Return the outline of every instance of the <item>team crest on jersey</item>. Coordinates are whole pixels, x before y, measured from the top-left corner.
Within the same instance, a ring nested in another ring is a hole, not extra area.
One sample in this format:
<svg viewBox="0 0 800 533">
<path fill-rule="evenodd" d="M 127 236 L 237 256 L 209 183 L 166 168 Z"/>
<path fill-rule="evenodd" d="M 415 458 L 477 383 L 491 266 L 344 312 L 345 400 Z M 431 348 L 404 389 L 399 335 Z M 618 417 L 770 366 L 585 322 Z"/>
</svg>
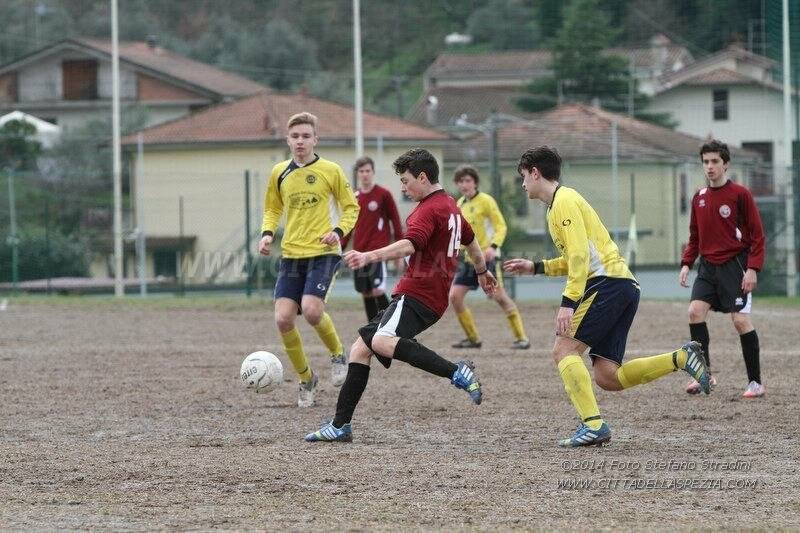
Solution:
<svg viewBox="0 0 800 533">
<path fill-rule="evenodd" d="M 311 184 L 315 183 L 316 179 L 316 176 L 310 174 L 306 176 L 306 182 L 309 184 Z"/>
<path fill-rule="evenodd" d="M 700 199 L 698 203 L 699 207 L 705 207 L 706 204 L 704 199 Z"/>
<path fill-rule="evenodd" d="M 374 201 L 370 201 L 367 206 L 370 211 L 376 211 L 378 208 L 378 204 L 377 202 L 373 200 Z"/>
<path fill-rule="evenodd" d="M 727 218 L 731 215 L 731 210 L 729 206 L 727 205 L 722 205 L 719 209 L 719 213 L 723 218 Z"/>
</svg>

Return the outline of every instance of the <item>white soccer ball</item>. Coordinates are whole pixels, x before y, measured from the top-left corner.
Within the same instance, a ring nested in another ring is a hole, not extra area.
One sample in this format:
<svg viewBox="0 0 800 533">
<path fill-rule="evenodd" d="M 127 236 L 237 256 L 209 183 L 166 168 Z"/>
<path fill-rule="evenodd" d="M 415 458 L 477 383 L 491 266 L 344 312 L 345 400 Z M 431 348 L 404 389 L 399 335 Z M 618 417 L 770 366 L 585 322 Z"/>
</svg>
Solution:
<svg viewBox="0 0 800 533">
<path fill-rule="evenodd" d="M 275 389 L 281 385 L 283 381 L 283 367 L 280 361 L 274 354 L 264 351 L 258 351 L 248 355 L 242 363 L 240 376 L 242 384 L 248 389 L 255 391 L 257 393 L 266 393 Z"/>
</svg>

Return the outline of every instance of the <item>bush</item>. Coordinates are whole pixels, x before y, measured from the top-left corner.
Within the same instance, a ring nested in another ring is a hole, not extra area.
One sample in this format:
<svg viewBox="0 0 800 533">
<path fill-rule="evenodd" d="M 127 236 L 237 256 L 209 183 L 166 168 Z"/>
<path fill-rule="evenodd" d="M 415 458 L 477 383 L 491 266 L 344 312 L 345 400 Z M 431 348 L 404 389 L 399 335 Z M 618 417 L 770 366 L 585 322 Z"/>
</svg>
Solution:
<svg viewBox="0 0 800 533">
<path fill-rule="evenodd" d="M 23 281 L 51 277 L 85 277 L 89 275 L 89 268 L 86 243 L 79 239 L 56 232 L 49 234 L 49 247 L 43 228 L 24 232 L 19 235 L 19 280 Z M 0 282 L 12 282 L 12 248 L 6 239 L 0 245 Z"/>
</svg>

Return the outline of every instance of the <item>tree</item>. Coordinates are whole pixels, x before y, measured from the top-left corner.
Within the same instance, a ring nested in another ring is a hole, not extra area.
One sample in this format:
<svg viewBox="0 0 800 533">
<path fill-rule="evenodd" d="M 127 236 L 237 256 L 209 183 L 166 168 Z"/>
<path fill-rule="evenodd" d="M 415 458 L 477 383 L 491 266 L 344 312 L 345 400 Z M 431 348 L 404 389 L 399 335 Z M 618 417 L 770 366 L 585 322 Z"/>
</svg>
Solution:
<svg viewBox="0 0 800 533">
<path fill-rule="evenodd" d="M 524 110 L 531 112 L 543 111 L 554 107 L 561 102 L 575 102 L 592 103 L 598 99 L 603 107 L 613 111 L 623 111 L 627 110 L 630 91 L 634 92 L 635 109 L 643 109 L 646 99 L 645 95 L 639 93 L 636 84 L 632 82 L 627 60 L 619 56 L 611 55 L 606 52 L 620 32 L 612 28 L 609 17 L 600 7 L 598 0 L 575 0 L 566 7 L 563 24 L 552 42 L 553 60 L 552 64 L 553 76 L 534 81 L 528 88 L 529 95 L 520 99 L 517 104 Z M 639 114 L 640 118 L 669 127 L 673 126 L 667 116 L 659 114 Z"/>
<path fill-rule="evenodd" d="M 5 169 L 19 171 L 35 170 L 37 165 L 37 159 L 41 153 L 41 144 L 34 139 L 38 129 L 32 124 L 23 120 L 11 120 L 0 128 L 0 169 Z"/>
<path fill-rule="evenodd" d="M 473 36 L 476 43 L 488 43 L 494 50 L 517 49 L 527 49 L 534 48 L 539 45 L 538 30 L 534 15 L 535 11 L 529 3 L 518 0 L 490 0 L 487 5 L 474 11 L 467 21 L 467 33 Z"/>
</svg>

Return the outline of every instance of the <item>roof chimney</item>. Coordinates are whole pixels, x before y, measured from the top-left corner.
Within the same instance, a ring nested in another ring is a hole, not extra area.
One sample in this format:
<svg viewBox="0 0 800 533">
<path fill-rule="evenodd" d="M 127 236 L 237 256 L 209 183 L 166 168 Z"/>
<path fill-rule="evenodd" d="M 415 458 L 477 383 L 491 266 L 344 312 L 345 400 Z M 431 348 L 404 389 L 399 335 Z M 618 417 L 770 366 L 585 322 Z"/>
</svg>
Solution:
<svg viewBox="0 0 800 533">
<path fill-rule="evenodd" d="M 146 42 L 149 48 L 154 51 L 158 45 L 158 37 L 154 34 L 149 34 L 146 38 Z"/>
<path fill-rule="evenodd" d="M 426 107 L 426 120 L 428 124 L 432 126 L 436 125 L 437 121 L 437 112 L 439 101 L 437 96 L 433 95 L 429 95 L 427 98 Z"/>
</svg>

